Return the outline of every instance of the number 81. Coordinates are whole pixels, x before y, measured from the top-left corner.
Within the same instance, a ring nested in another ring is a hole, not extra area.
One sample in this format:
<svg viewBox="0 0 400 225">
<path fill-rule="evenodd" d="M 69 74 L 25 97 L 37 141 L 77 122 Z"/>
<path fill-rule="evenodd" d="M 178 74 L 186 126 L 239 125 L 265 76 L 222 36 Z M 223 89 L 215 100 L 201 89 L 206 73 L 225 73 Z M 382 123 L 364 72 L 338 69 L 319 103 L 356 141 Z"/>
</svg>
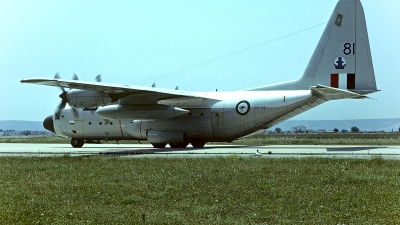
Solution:
<svg viewBox="0 0 400 225">
<path fill-rule="evenodd" d="M 346 43 L 345 42 L 344 47 L 343 53 L 346 55 L 350 55 L 350 54 L 354 55 L 355 53 L 355 43 L 351 44 L 352 43 Z"/>
</svg>

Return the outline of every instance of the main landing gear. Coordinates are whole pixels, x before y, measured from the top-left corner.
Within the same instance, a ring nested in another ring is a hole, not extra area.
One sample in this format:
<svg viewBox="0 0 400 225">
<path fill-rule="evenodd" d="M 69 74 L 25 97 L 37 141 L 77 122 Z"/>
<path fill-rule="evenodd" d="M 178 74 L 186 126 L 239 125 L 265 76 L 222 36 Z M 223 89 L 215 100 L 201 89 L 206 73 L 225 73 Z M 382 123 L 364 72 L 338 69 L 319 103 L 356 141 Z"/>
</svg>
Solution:
<svg viewBox="0 0 400 225">
<path fill-rule="evenodd" d="M 185 143 L 187 142 L 183 143 L 169 143 L 170 147 L 173 148 L 185 148 L 187 147 L 189 143 Z M 203 148 L 206 142 L 204 141 L 192 141 L 191 144 L 193 147 L 194 148 Z M 156 148 L 165 148 L 167 144 L 168 143 L 152 143 L 153 147 Z"/>
<path fill-rule="evenodd" d="M 206 143 L 205 141 L 195 141 L 191 142 L 191 144 L 193 147 L 194 148 L 203 148 Z"/>
<path fill-rule="evenodd" d="M 166 147 L 166 143 L 154 143 L 152 144 L 154 148 L 165 148 Z"/>
<path fill-rule="evenodd" d="M 71 138 L 71 143 L 72 147 L 77 148 L 81 148 L 84 144 L 84 140 L 82 139 L 77 139 L 73 138 L 72 140 Z"/>
<path fill-rule="evenodd" d="M 170 147 L 173 148 L 186 148 L 189 143 L 169 143 Z"/>
</svg>

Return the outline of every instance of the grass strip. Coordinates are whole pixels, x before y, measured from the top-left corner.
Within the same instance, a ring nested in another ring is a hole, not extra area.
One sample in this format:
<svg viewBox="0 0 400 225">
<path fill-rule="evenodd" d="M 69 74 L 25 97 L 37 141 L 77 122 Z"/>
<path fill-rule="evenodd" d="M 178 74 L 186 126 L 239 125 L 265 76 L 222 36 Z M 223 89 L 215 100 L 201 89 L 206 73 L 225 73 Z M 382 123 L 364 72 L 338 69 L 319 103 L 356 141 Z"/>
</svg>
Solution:
<svg viewBox="0 0 400 225">
<path fill-rule="evenodd" d="M 243 145 L 363 145 L 361 146 L 370 145 L 400 145 L 400 133 L 388 133 L 386 134 L 286 134 L 278 135 L 274 134 L 270 135 L 257 135 L 242 139 L 234 141 L 233 143 Z"/>
<path fill-rule="evenodd" d="M 142 158 L 90 157 L 73 158 L 69 157 L 35 158 L 24 158 L 18 157 L 0 158 L 0 224 L 144 224 L 332 224 L 400 224 L 400 161 L 375 158 L 369 160 L 353 159 L 301 158 L 278 159 L 274 158 L 246 158 L 233 155 L 228 157 L 204 158 Z"/>
</svg>

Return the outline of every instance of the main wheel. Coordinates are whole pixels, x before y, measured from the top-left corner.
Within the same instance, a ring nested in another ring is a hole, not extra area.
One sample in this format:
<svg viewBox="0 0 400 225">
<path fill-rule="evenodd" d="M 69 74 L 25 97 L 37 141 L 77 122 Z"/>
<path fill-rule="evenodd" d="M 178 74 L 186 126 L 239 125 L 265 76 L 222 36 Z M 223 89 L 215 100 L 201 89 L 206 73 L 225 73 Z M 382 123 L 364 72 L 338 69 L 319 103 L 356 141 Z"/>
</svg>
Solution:
<svg viewBox="0 0 400 225">
<path fill-rule="evenodd" d="M 77 139 L 73 138 L 72 140 L 71 138 L 71 143 L 72 147 L 77 148 L 81 148 L 84 144 L 84 140 L 82 139 Z"/>
<path fill-rule="evenodd" d="M 165 148 L 166 144 L 167 143 L 152 143 L 153 147 L 156 148 Z"/>
<path fill-rule="evenodd" d="M 191 144 L 194 148 L 203 148 L 206 143 L 205 141 L 192 141 Z"/>
<path fill-rule="evenodd" d="M 173 148 L 186 148 L 188 144 L 189 143 L 169 143 L 170 147 Z"/>
</svg>

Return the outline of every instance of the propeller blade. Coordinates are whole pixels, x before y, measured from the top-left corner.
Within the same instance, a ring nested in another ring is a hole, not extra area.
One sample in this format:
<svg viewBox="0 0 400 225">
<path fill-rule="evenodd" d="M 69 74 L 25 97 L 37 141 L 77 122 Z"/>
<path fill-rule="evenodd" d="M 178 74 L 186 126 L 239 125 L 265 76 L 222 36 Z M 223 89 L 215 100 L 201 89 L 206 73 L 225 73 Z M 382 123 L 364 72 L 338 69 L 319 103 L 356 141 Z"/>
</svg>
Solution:
<svg viewBox="0 0 400 225">
<path fill-rule="evenodd" d="M 57 72 L 54 77 L 54 79 L 61 79 L 61 78 L 58 72 Z M 59 86 L 63 93 L 65 92 L 65 89 L 64 88 Z"/>
<path fill-rule="evenodd" d="M 61 102 L 56 109 L 55 115 L 55 119 L 60 119 L 61 112 L 65 107 L 68 102 L 67 92 L 63 87 L 59 86 L 62 91 L 62 93 L 58 96 L 61 98 Z M 78 111 L 75 107 L 71 106 L 75 118 L 79 117 L 79 115 Z M 60 73 L 56 73 L 54 77 L 54 79 L 61 79 L 61 78 L 59 74 Z M 78 80 L 78 76 L 74 73 L 72 79 L 73 80 Z"/>
<path fill-rule="evenodd" d="M 68 100 L 67 96 L 67 92 L 61 87 L 63 90 L 63 92 L 58 96 L 63 100 L 61 101 L 67 102 Z"/>
<path fill-rule="evenodd" d="M 60 90 L 61 88 L 62 93 L 66 93 L 65 89 L 63 87 L 59 86 Z"/>
<path fill-rule="evenodd" d="M 59 105 L 56 110 L 55 115 L 55 119 L 60 119 L 60 116 L 61 110 L 65 108 L 67 102 L 63 99 L 62 99 L 61 103 Z"/>
<path fill-rule="evenodd" d="M 64 109 L 66 105 L 67 101 L 66 101 L 63 99 L 60 104 L 59 107 L 59 109 Z"/>
<path fill-rule="evenodd" d="M 101 75 L 102 74 L 100 74 L 96 76 L 95 79 L 97 82 L 102 82 Z"/>
<path fill-rule="evenodd" d="M 75 118 L 79 118 L 79 112 L 75 107 L 71 107 L 73 111 L 73 113 Z"/>
</svg>

